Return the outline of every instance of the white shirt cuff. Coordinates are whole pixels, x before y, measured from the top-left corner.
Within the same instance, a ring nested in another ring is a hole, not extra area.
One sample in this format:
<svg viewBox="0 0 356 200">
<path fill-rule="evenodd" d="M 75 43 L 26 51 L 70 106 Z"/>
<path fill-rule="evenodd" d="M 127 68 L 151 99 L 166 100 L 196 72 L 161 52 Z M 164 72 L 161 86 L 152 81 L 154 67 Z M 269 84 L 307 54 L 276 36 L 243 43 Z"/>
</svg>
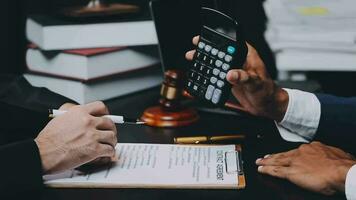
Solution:
<svg viewBox="0 0 356 200">
<path fill-rule="evenodd" d="M 356 165 L 353 165 L 355 166 L 351 167 L 347 174 L 345 185 L 345 190 L 346 198 L 349 200 L 356 200 Z"/>
<path fill-rule="evenodd" d="M 303 142 L 310 141 L 313 139 L 318 128 L 321 114 L 321 106 L 319 101 L 314 94 L 293 89 L 283 89 L 288 92 L 289 98 L 289 102 L 287 110 L 283 120 L 279 124 L 281 127 L 276 126 L 279 130 L 282 137 L 283 138 L 288 141 L 299 142 Z"/>
<path fill-rule="evenodd" d="M 311 142 L 307 140 L 301 136 L 283 127 L 276 122 L 276 125 L 279 132 L 282 138 L 287 141 L 292 142 L 308 143 Z"/>
</svg>

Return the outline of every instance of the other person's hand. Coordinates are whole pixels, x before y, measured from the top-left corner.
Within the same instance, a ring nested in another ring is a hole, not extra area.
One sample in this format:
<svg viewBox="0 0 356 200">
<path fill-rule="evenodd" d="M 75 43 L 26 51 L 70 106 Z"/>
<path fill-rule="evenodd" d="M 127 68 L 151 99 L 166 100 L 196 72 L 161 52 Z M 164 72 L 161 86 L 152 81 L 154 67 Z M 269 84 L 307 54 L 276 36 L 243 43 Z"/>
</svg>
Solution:
<svg viewBox="0 0 356 200">
<path fill-rule="evenodd" d="M 276 85 L 270 77 L 262 60 L 255 49 L 251 45 L 247 44 L 248 48 L 248 53 L 245 64 L 242 66 L 234 66 L 242 69 L 233 69 L 228 72 L 227 79 L 233 86 L 232 91 L 233 95 L 236 97 L 240 104 L 239 109 L 254 115 L 259 116 L 266 117 L 274 120 L 281 121 L 283 118 L 287 109 L 289 100 L 287 92 Z M 193 59 L 195 52 L 194 50 L 187 52 L 186 57 L 189 61 Z M 193 38 L 193 44 L 196 46 L 199 40 L 199 36 Z"/>
<path fill-rule="evenodd" d="M 314 143 L 301 145 L 298 149 L 272 155 L 268 155 L 263 158 L 257 160 L 255 164 L 259 165 L 258 170 L 261 173 L 288 180 L 302 188 L 327 195 L 331 195 L 337 192 L 345 192 L 345 182 L 347 173 L 352 166 L 356 164 L 356 161 L 353 156 L 337 148 L 325 145 L 318 142 L 312 142 Z"/>
<path fill-rule="evenodd" d="M 117 132 L 115 124 L 109 119 L 101 116 L 109 114 L 107 107 L 101 102 L 95 102 L 85 105 L 71 107 L 68 112 L 51 120 L 45 128 L 41 132 L 35 140 L 39 149 L 44 174 L 57 173 L 68 169 L 72 169 L 97 159 L 102 158 L 108 158 L 115 156 L 115 147 L 117 143 Z"/>
</svg>

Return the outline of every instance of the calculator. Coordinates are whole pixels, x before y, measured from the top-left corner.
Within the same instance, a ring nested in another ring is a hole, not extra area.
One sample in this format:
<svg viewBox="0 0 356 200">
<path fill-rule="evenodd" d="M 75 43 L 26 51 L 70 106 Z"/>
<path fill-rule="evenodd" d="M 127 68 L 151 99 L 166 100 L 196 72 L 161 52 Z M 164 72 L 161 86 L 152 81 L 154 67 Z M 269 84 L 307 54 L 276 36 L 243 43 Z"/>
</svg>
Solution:
<svg viewBox="0 0 356 200">
<path fill-rule="evenodd" d="M 202 101 L 215 106 L 223 106 L 231 94 L 231 86 L 227 81 L 226 77 L 229 70 L 236 68 L 242 67 L 246 59 L 248 49 L 243 36 L 241 25 L 231 17 L 219 11 L 209 8 L 203 7 L 201 12 L 202 20 L 202 25 L 200 37 L 192 63 L 192 64 L 187 71 L 187 81 L 185 87 L 188 93 Z"/>
</svg>

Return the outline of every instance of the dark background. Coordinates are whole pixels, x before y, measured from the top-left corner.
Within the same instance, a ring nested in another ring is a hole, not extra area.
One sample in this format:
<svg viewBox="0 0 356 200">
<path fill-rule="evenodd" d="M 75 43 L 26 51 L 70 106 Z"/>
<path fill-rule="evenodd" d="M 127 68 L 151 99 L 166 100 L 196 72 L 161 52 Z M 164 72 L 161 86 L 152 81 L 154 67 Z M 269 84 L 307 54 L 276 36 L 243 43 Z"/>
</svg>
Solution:
<svg viewBox="0 0 356 200">
<path fill-rule="evenodd" d="M 87 0 L 5 0 L 3 3 L 3 12 L 1 12 L 0 21 L 1 25 L 4 27 L 1 32 L 1 37 L 4 42 L 2 46 L 1 58 L 2 62 L 0 69 L 0 72 L 5 73 L 22 73 L 25 69 L 25 51 L 27 43 L 25 35 L 25 22 L 27 14 L 40 13 L 45 13 L 52 14 L 67 6 L 78 5 L 82 5 L 86 4 Z M 275 66 L 273 59 L 272 54 L 262 36 L 265 29 L 265 16 L 262 7 L 262 0 L 253 0 L 245 1 L 241 0 L 237 1 L 231 0 L 221 0 L 217 1 L 213 0 L 204 0 L 203 5 L 215 6 L 221 10 L 239 19 L 244 26 L 246 33 L 246 39 L 254 45 L 259 50 L 273 77 L 276 75 Z M 125 1 L 119 1 L 134 3 L 142 6 L 144 11 L 148 13 L 148 4 L 149 0 L 129 0 Z M 173 7 L 175 0 L 165 0 L 172 2 Z M 249 9 L 249 13 L 245 11 Z"/>
<path fill-rule="evenodd" d="M 54 13 L 63 8 L 70 5 L 83 5 L 88 2 L 85 0 L 3 0 L 0 15 L 0 23 L 1 27 L 0 36 L 2 40 L 0 58 L 1 62 L 0 69 L 0 73 L 13 73 L 20 74 L 26 69 L 25 60 L 25 54 L 27 42 L 25 35 L 25 23 L 27 14 L 40 13 Z M 252 44 L 258 50 L 266 65 L 272 77 L 276 78 L 276 70 L 273 56 L 263 36 L 266 25 L 266 17 L 262 6 L 263 0 L 203 0 L 208 4 L 212 4 L 224 12 L 237 18 L 244 28 L 246 40 Z M 321 84 L 323 91 L 329 93 L 345 96 L 355 95 L 356 91 L 349 88 L 356 83 L 356 77 L 355 73 L 332 72 L 312 72 L 307 74 L 311 79 L 318 80 Z M 148 12 L 148 0 L 127 0 L 119 2 L 127 2 L 139 4 Z M 171 1 L 173 6 L 176 0 L 165 0 Z M 118 0 L 109 0 L 112 1 L 120 1 Z"/>
</svg>

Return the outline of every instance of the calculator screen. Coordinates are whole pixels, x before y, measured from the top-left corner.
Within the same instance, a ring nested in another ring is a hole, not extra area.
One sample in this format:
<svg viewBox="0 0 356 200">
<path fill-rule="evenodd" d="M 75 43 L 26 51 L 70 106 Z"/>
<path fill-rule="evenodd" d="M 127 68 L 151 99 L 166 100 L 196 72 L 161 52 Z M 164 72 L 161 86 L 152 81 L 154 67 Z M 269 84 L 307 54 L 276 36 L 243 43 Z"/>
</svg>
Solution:
<svg viewBox="0 0 356 200">
<path fill-rule="evenodd" d="M 236 37 L 235 27 L 236 25 L 234 21 L 232 20 L 227 20 L 225 17 L 221 16 L 215 16 L 217 15 L 211 16 L 211 14 L 209 13 L 204 13 L 202 20 L 203 26 L 205 26 L 220 33 L 229 37 L 230 37 L 230 39 L 234 40 L 238 39 Z"/>
</svg>

